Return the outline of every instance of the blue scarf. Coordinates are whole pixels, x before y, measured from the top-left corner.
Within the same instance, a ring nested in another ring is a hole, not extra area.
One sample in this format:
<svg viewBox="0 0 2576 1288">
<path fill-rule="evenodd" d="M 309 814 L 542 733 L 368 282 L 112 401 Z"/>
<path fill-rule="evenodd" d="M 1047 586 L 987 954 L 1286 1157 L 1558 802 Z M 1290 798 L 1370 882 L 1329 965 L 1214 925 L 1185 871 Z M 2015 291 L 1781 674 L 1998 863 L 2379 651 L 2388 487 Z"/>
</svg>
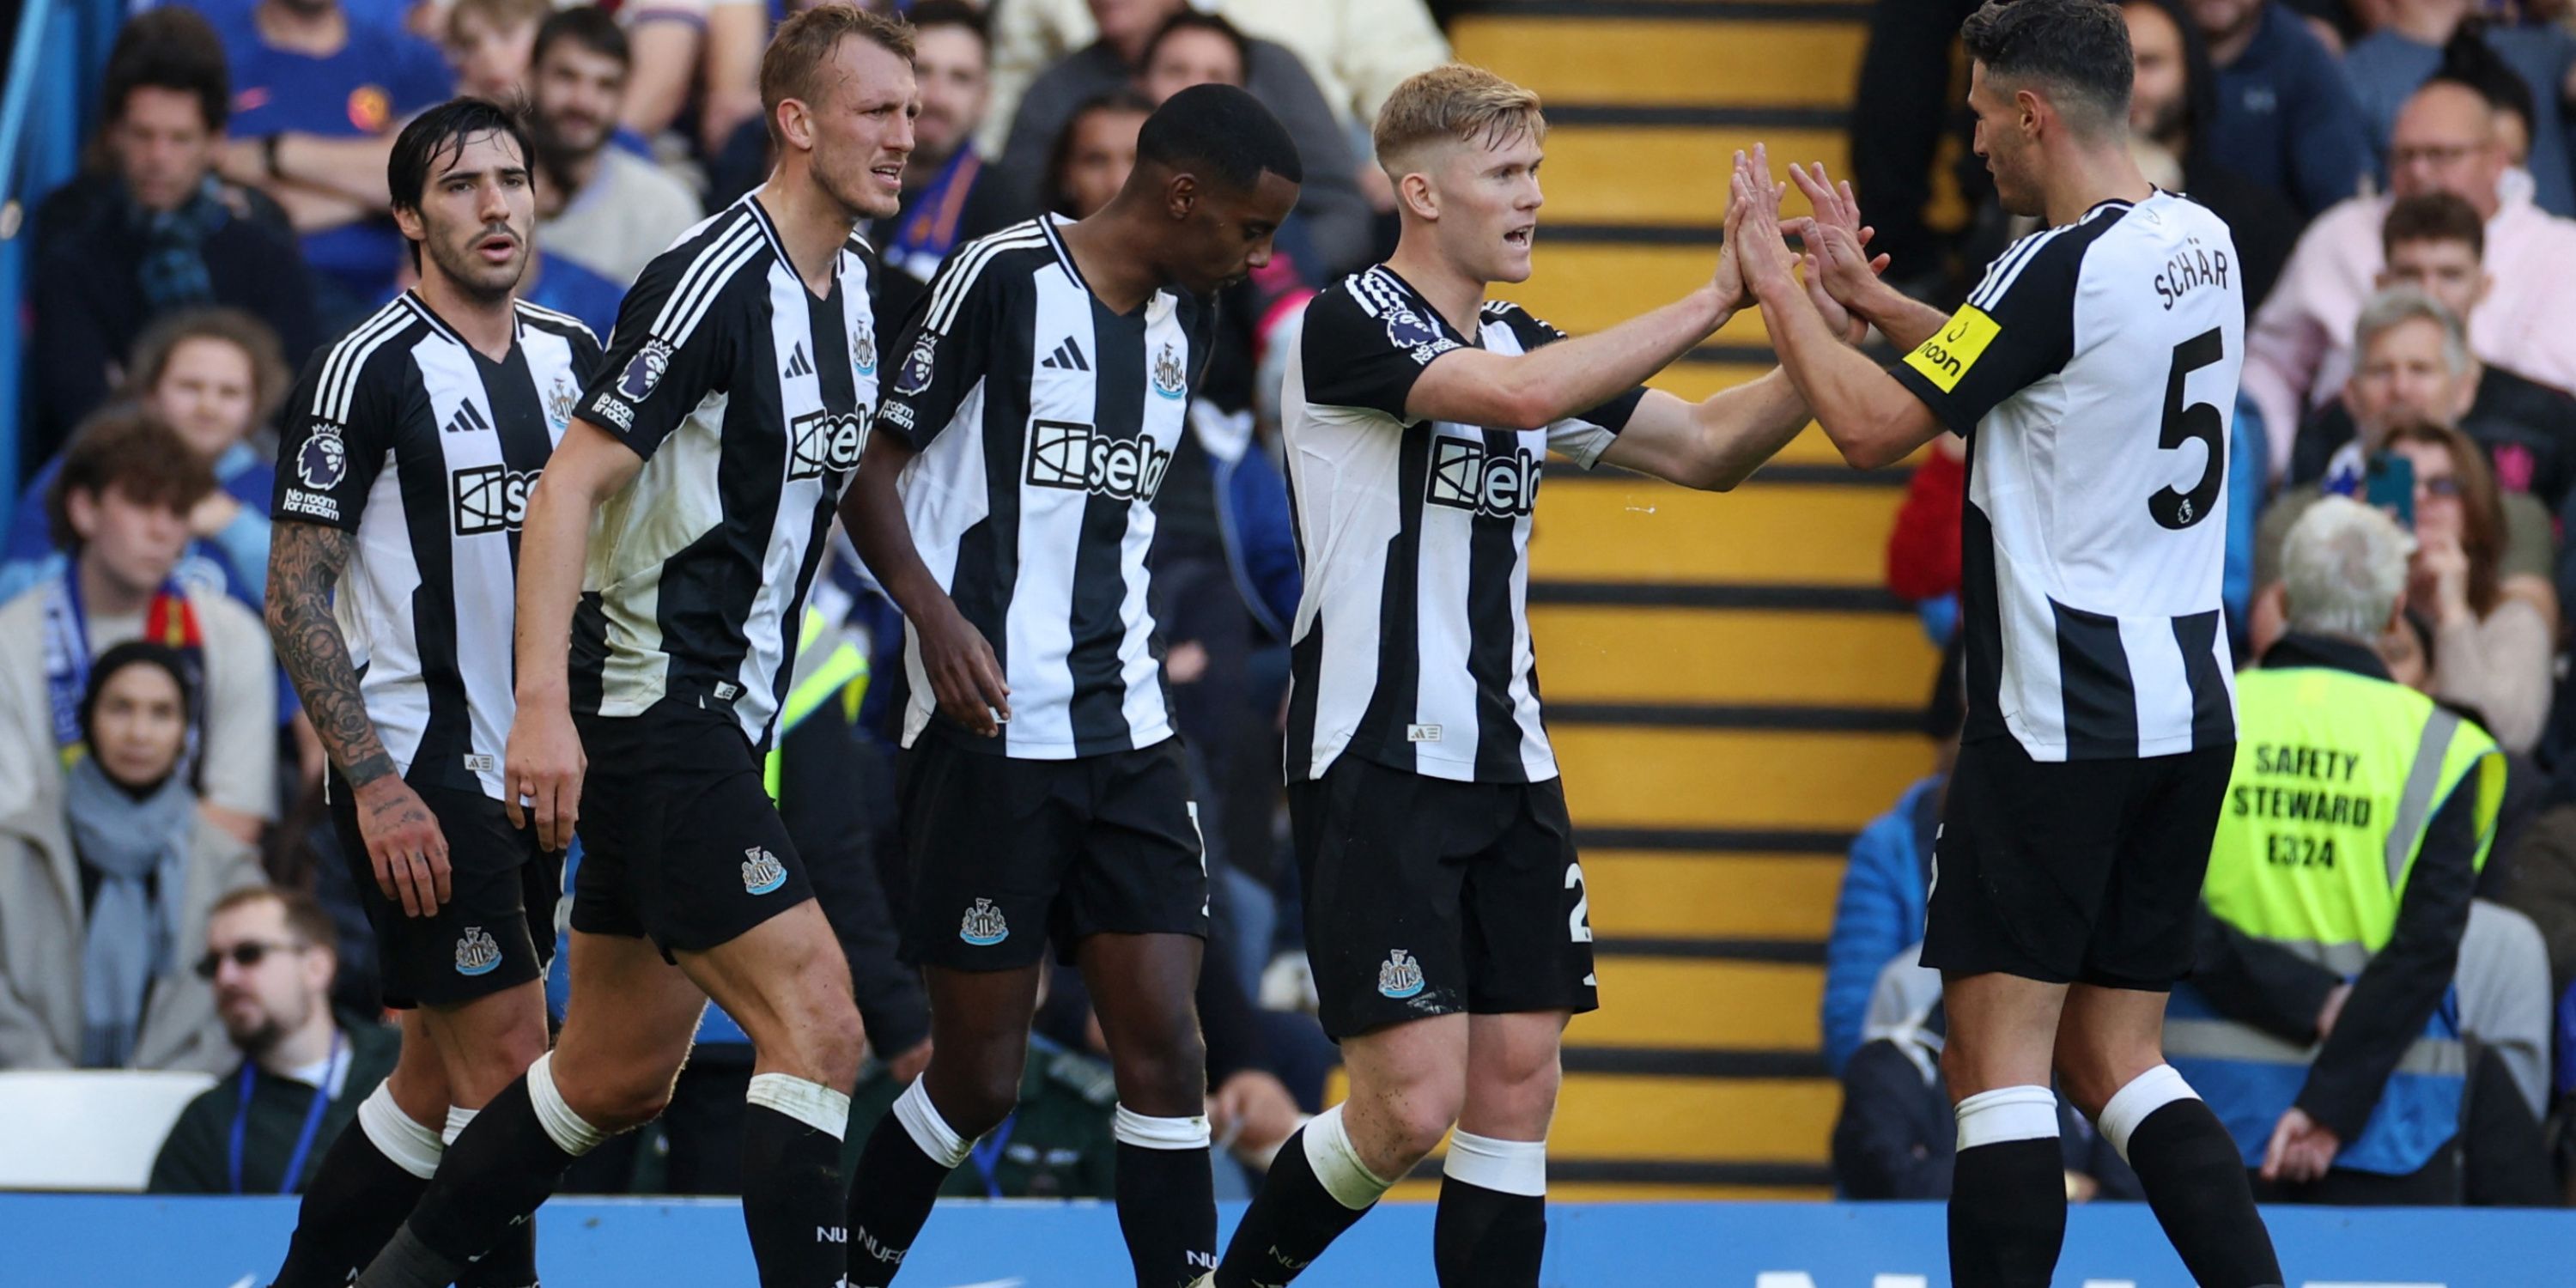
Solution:
<svg viewBox="0 0 2576 1288">
<path fill-rule="evenodd" d="M 89 1068 L 121 1068 L 131 1065 L 145 1000 L 155 981 L 174 973 L 179 905 L 183 899 L 197 800 L 184 778 L 175 772 L 150 793 L 138 798 L 110 780 L 94 759 L 84 759 L 70 770 L 66 810 L 78 863 L 99 878 L 98 892 L 85 920 L 81 975 L 83 1022 L 80 1065 Z"/>
<path fill-rule="evenodd" d="M 221 198 L 218 180 L 210 173 L 196 191 L 170 211 L 149 211 L 136 206 L 132 214 L 143 235 L 144 247 L 138 266 L 139 283 L 151 312 L 157 314 L 181 308 L 214 304 L 215 298 L 204 253 L 205 242 L 232 218 Z"/>
</svg>

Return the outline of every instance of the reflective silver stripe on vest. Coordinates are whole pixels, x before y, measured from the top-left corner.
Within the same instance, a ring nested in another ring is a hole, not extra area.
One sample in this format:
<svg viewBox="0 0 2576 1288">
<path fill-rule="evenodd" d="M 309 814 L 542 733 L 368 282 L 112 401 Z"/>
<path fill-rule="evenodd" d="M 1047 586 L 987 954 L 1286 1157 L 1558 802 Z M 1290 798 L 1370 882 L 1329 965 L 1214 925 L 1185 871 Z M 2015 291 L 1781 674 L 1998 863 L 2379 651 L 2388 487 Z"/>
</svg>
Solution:
<svg viewBox="0 0 2576 1288">
<path fill-rule="evenodd" d="M 2305 961 L 2325 968 L 2348 980 L 2358 975 L 2367 965 L 2371 956 L 2370 950 L 2359 942 L 2330 943 L 2259 936 L 2246 936 L 2295 955 Z"/>
<path fill-rule="evenodd" d="M 2423 729 L 2392 828 L 2386 837 L 2385 854 L 2387 878 L 2393 891 L 2398 887 L 2431 810 L 2450 742 L 2461 718 L 2447 710 L 2435 707 Z"/>
<path fill-rule="evenodd" d="M 2322 1045 L 2303 1047 L 2251 1027 L 2226 1020 L 2196 1019 L 2167 1019 L 2163 1044 L 2168 1056 L 2187 1057 L 2306 1067 L 2313 1064 Z M 2465 1045 L 2457 1039 L 2426 1038 L 2413 1041 L 2394 1071 L 2408 1074 L 2459 1077 L 2466 1076 Z"/>
</svg>

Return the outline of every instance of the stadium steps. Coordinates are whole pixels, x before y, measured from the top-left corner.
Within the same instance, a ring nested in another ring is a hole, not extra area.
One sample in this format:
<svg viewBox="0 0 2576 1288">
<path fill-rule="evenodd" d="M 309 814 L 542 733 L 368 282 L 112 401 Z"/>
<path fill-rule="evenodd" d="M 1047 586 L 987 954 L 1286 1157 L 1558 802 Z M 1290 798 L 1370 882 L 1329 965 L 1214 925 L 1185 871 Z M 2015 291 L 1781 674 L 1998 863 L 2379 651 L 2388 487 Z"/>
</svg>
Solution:
<svg viewBox="0 0 2576 1288">
<path fill-rule="evenodd" d="M 1909 611 L 1882 589 L 1884 549 L 1907 471 L 1853 472 L 1812 427 L 1742 488 L 1706 497 L 1622 472 L 1550 467 L 1532 548 L 1531 625 L 1582 853 L 1604 1007 L 1570 1026 L 1560 1113 L 1551 1138 L 1551 1192 L 1572 1199 L 1822 1197 L 1837 1090 L 1822 1068 L 1818 1012 L 1825 938 L 1850 836 L 1931 767 L 1932 749 L 1917 731 L 1936 660 Z M 1731 152 L 1764 140 L 1778 164 L 1821 159 L 1848 175 L 1844 119 L 1861 60 L 1868 0 L 1480 0 L 1452 30 L 1458 55 L 1537 89 L 1550 105 L 1546 196 L 1532 282 L 1500 291 L 1570 333 L 1592 332 L 1671 299 L 1712 270 L 1720 246 Z M 1759 314 L 1745 313 L 1654 383 L 1690 400 L 1745 382 L 1773 365 Z M 1436 1158 L 1395 1194 L 1429 1197 Z M 1806 210 L 1793 188 L 1787 214 Z"/>
</svg>

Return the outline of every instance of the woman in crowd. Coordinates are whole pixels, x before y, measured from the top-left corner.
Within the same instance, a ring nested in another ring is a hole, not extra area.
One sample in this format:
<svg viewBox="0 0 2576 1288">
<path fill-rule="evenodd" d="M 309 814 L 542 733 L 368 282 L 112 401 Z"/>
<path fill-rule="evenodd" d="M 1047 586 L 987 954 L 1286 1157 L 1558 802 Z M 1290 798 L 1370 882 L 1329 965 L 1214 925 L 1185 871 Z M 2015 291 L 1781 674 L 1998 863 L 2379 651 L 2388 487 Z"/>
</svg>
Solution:
<svg viewBox="0 0 2576 1288">
<path fill-rule="evenodd" d="M 197 737 L 188 720 L 195 680 L 182 653 L 157 644 L 132 642 L 109 649 L 93 665 L 79 714 L 88 753 L 72 764 L 64 796 L 41 793 L 25 812 L 0 821 L 0 1068 L 115 1068 L 224 1070 L 239 1058 L 227 1042 L 202 965 L 208 912 L 226 893 L 264 881 L 255 851 L 203 818 L 191 778 Z"/>
<path fill-rule="evenodd" d="M 282 401 L 292 377 L 268 326 L 238 309 L 214 308 L 172 314 L 141 337 L 119 396 L 146 405 L 172 426 L 213 469 L 219 486 L 189 516 L 196 542 L 191 552 L 205 580 L 228 591 L 256 611 L 261 607 L 269 544 L 268 508 L 274 488 L 273 461 L 250 442 Z M 0 602 L 41 578 L 52 555 L 44 499 L 61 465 L 58 456 L 31 479 L 14 513 L 5 548 L 0 548 Z"/>
<path fill-rule="evenodd" d="M 2387 448 L 2411 461 L 2415 477 L 2415 535 L 2419 544 L 2413 562 L 2408 604 L 2432 624 L 2433 696 L 2477 711 L 2494 737 L 2509 753 L 2530 753 L 2545 725 L 2550 702 L 2556 602 L 2546 583 L 2533 578 L 2501 579 L 2498 568 L 2506 535 L 2491 468 L 2473 441 L 2456 429 L 2418 421 L 2396 427 L 2389 436 Z"/>
</svg>

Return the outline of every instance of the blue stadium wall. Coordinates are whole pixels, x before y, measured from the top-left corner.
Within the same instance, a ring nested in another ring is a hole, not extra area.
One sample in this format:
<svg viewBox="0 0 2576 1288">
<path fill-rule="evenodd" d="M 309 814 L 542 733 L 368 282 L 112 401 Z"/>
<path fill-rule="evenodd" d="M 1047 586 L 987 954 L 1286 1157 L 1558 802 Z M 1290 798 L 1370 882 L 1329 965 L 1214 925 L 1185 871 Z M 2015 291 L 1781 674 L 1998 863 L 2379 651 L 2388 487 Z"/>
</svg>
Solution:
<svg viewBox="0 0 2576 1288">
<path fill-rule="evenodd" d="M 1937 1288 L 1945 1284 L 1942 1207 L 1934 1204 L 1563 1205 L 1551 1212 L 1545 1288 Z M 257 1288 L 273 1269 L 295 1218 L 292 1199 L 0 1195 L 0 1288 Z M 2576 1213 L 2560 1211 L 2275 1209 L 2267 1213 L 2293 1288 L 2516 1288 L 2576 1284 Z M 548 1288 L 739 1285 L 753 1281 L 737 1207 L 721 1200 L 554 1202 L 540 1214 L 541 1271 Z M 1126 1288 L 1133 1283 L 1111 1209 L 1097 1204 L 943 1203 L 902 1276 L 906 1288 Z M 2106 1204 L 2073 1212 L 2058 1283 L 2063 1288 L 2191 1288 L 2144 1207 Z M 1302 1279 L 1321 1288 L 1420 1288 L 1431 1284 L 1431 1205 L 1391 1204 L 1363 1222 Z"/>
</svg>

